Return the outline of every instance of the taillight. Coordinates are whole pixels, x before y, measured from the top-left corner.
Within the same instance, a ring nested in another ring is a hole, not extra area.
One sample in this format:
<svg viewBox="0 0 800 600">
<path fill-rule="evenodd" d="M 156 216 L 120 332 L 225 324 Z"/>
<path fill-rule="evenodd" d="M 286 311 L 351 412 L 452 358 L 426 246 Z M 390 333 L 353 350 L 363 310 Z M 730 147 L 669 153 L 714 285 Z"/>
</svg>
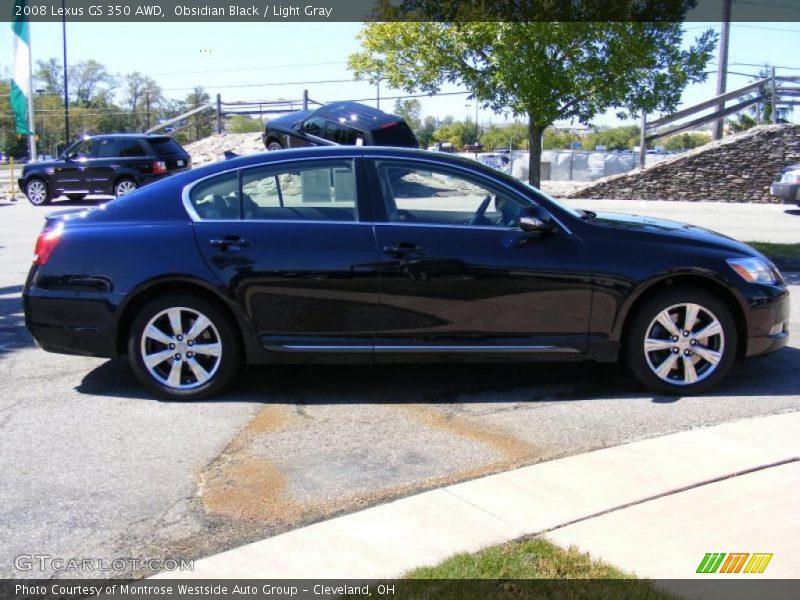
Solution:
<svg viewBox="0 0 800 600">
<path fill-rule="evenodd" d="M 60 223 L 52 229 L 42 231 L 37 238 L 35 246 L 33 263 L 37 265 L 45 265 L 48 261 L 51 254 L 59 242 L 63 229 L 63 224 Z"/>
<path fill-rule="evenodd" d="M 154 161 L 152 164 L 152 174 L 162 174 L 167 173 L 167 167 L 165 161 Z"/>
</svg>

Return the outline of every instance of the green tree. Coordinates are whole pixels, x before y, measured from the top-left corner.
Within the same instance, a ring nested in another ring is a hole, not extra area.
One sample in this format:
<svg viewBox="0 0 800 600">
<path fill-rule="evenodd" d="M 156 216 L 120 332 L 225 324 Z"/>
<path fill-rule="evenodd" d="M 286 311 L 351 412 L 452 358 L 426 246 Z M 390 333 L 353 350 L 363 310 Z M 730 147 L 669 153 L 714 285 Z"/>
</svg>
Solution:
<svg viewBox="0 0 800 600">
<path fill-rule="evenodd" d="M 213 131 L 207 110 L 203 112 L 192 116 L 188 118 L 184 131 L 188 134 L 189 140 L 194 141 L 209 136 Z M 210 96 L 202 86 L 197 86 L 185 97 L 185 107 L 187 111 L 198 107 L 210 102 Z"/>
<path fill-rule="evenodd" d="M 68 72 L 70 93 L 74 96 L 74 100 L 78 104 L 86 106 L 91 106 L 96 97 L 96 95 L 103 87 L 110 88 L 116 87 L 116 80 L 107 70 L 105 66 L 94 60 L 90 60 L 86 61 L 82 61 L 69 67 Z"/>
<path fill-rule="evenodd" d="M 126 105 L 131 114 L 130 126 L 133 131 L 144 131 L 150 128 L 157 120 L 157 115 L 159 106 L 163 100 L 163 94 L 160 87 L 152 78 L 136 71 L 125 76 L 125 97 Z"/>
<path fill-rule="evenodd" d="M 244 133 L 259 132 L 263 130 L 263 126 L 260 120 L 253 119 L 249 117 L 241 115 L 233 115 L 230 119 L 227 129 L 228 132 L 233 133 Z"/>
<path fill-rule="evenodd" d="M 543 150 L 550 150 L 569 149 L 572 143 L 581 140 L 581 136 L 573 132 L 565 131 L 560 131 L 554 128 L 549 128 L 544 131 L 543 138 Z"/>
<path fill-rule="evenodd" d="M 37 60 L 34 75 L 36 88 L 43 88 L 47 94 L 55 95 L 63 97 L 64 88 L 63 73 L 63 66 L 56 58 L 51 58 L 46 61 L 41 60 Z"/>
<path fill-rule="evenodd" d="M 542 137 L 545 129 L 558 119 L 573 119 L 586 124 L 600 112 L 615 107 L 622 114 L 669 112 L 675 109 L 687 84 L 707 79 L 705 69 L 716 44 L 716 33 L 707 29 L 687 48 L 682 48 L 682 21 L 695 0 L 675 0 L 665 6 L 662 0 L 621 0 L 612 4 L 622 4 L 641 15 L 658 11 L 660 22 L 598 20 L 586 3 L 558 3 L 559 22 L 542 21 L 542 11 L 554 4 L 548 0 L 533 0 L 523 3 L 512 0 L 496 0 L 491 5 L 455 0 L 405 0 L 396 5 L 384 3 L 377 15 L 378 22 L 366 23 L 359 35 L 363 50 L 350 56 L 347 64 L 358 79 L 383 80 L 393 87 L 411 92 L 437 93 L 447 83 L 465 86 L 485 108 L 527 117 L 530 153 L 529 182 L 539 186 Z M 494 11 L 518 11 L 519 22 L 499 22 Z M 415 17 L 413 23 L 396 20 L 404 17 Z"/>
<path fill-rule="evenodd" d="M 403 118 L 412 130 L 416 132 L 421 128 L 422 123 L 421 112 L 422 106 L 419 100 L 415 99 L 404 99 L 406 100 L 396 99 L 394 107 L 394 114 Z"/>
<path fill-rule="evenodd" d="M 640 143 L 640 127 L 634 125 L 609 128 L 595 129 L 595 131 L 585 135 L 583 141 L 583 148 L 590 150 L 594 150 L 599 146 L 603 147 L 607 150 L 630 150 Z"/>
<path fill-rule="evenodd" d="M 422 148 L 427 148 L 430 146 L 433 139 L 433 135 L 437 127 L 437 122 L 435 117 L 429 116 L 424 118 L 424 120 L 419 130 L 415 132 L 418 140 Z"/>
<path fill-rule="evenodd" d="M 511 147 L 511 149 L 527 149 L 527 126 L 519 121 L 501 126 L 492 125 L 482 133 L 480 141 L 483 147 L 488 150 L 505 149 Z"/>
<path fill-rule="evenodd" d="M 476 129 L 473 123 L 469 121 L 455 121 L 450 124 L 442 126 L 433 132 L 432 139 L 439 142 L 450 143 L 457 149 L 462 149 L 466 146 L 477 142 L 476 133 Z"/>
<path fill-rule="evenodd" d="M 703 145 L 711 141 L 711 137 L 708 133 L 692 132 L 688 132 L 668 137 L 663 143 L 664 149 L 670 151 L 682 151 L 692 149 Z"/>
</svg>

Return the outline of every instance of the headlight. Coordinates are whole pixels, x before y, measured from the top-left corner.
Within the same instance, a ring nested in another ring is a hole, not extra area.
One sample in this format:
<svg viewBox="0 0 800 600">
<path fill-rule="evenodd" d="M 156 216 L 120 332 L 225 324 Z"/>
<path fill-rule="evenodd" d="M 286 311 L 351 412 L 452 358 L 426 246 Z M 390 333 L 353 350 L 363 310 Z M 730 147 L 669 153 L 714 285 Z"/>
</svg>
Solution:
<svg viewBox="0 0 800 600">
<path fill-rule="evenodd" d="M 727 262 L 736 273 L 746 281 L 752 283 L 775 284 L 782 282 L 782 276 L 775 266 L 769 262 L 755 257 L 744 258 L 728 259 Z"/>
</svg>

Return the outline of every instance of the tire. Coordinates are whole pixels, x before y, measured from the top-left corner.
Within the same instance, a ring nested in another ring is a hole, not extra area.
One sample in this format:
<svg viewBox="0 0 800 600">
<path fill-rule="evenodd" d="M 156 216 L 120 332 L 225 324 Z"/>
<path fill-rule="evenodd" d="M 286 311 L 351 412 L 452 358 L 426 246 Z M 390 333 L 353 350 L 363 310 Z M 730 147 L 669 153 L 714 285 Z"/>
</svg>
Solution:
<svg viewBox="0 0 800 600">
<path fill-rule="evenodd" d="M 266 147 L 267 151 L 275 151 L 284 149 L 284 146 L 278 141 L 274 139 L 271 139 L 267 141 Z"/>
<path fill-rule="evenodd" d="M 133 191 L 138 188 L 138 184 L 132 179 L 128 177 L 123 177 L 116 182 L 114 186 L 114 196 L 119 197 L 125 195 Z"/>
<path fill-rule="evenodd" d="M 646 301 L 632 316 L 624 341 L 624 357 L 629 369 L 640 383 L 657 392 L 669 395 L 691 395 L 705 392 L 716 386 L 728 375 L 735 361 L 739 339 L 736 324 L 728 306 L 717 297 L 701 289 L 685 287 L 664 292 Z M 694 323 L 687 328 L 687 319 L 691 319 L 696 312 Z"/>
<path fill-rule="evenodd" d="M 74 194 L 66 194 L 66 196 L 69 200 L 74 201 L 79 201 L 83 200 L 86 196 L 86 194 L 81 193 L 78 193 Z"/>
<path fill-rule="evenodd" d="M 234 326 L 226 315 L 212 303 L 186 295 L 175 294 L 153 300 L 140 309 L 132 324 L 127 346 L 129 362 L 134 372 L 143 385 L 153 394 L 173 400 L 194 400 L 211 396 L 221 391 L 235 375 L 241 363 L 241 352 Z M 202 322 L 196 338 L 190 340 L 188 336 L 202 316 L 207 322 Z M 174 330 L 173 319 L 178 323 L 179 333 Z M 203 345 L 204 350 L 198 352 L 199 344 Z"/>
<path fill-rule="evenodd" d="M 33 178 L 26 183 L 25 190 L 26 195 L 30 203 L 36 206 L 42 206 L 50 204 L 52 198 L 52 194 L 48 185 L 42 178 Z"/>
</svg>

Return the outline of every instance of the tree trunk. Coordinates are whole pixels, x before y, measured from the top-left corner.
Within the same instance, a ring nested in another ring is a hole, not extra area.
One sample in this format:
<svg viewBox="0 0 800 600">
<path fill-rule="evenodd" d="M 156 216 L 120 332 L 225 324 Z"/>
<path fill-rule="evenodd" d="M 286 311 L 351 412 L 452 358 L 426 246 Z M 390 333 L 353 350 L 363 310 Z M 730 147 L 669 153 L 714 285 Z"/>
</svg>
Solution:
<svg viewBox="0 0 800 600">
<path fill-rule="evenodd" d="M 534 124 L 533 119 L 529 117 L 528 139 L 529 155 L 529 175 L 528 182 L 534 187 L 539 188 L 541 183 L 541 170 L 542 140 L 545 127 Z"/>
</svg>

